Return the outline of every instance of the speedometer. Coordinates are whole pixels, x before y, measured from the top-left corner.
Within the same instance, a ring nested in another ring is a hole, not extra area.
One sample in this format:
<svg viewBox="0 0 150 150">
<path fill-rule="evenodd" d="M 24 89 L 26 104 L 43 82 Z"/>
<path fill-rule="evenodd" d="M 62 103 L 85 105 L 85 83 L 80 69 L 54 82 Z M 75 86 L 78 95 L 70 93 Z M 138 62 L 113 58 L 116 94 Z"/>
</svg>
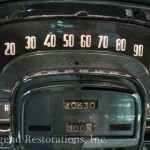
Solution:
<svg viewBox="0 0 150 150">
<path fill-rule="evenodd" d="M 149 70 L 149 47 L 150 45 L 148 40 L 150 35 L 150 32 L 148 28 L 130 24 L 126 24 L 113 22 L 93 20 L 87 19 L 86 20 L 80 19 L 75 20 L 71 19 L 51 19 L 49 20 L 44 20 L 32 21 L 20 22 L 2 25 L 0 31 L 0 37 L 2 40 L 0 41 L 1 49 L 1 69 L 10 61 L 15 58 L 23 54 L 40 51 L 67 50 L 88 50 L 95 51 L 93 50 L 102 51 L 113 52 L 121 54 L 125 54 L 133 57 L 141 61 Z"/>
<path fill-rule="evenodd" d="M 1 148 L 28 149 L 59 149 L 66 148 L 83 149 L 112 148 L 125 150 L 129 150 L 131 147 L 135 150 L 143 150 L 145 143 L 149 142 L 149 115 L 145 113 L 149 112 L 150 90 L 150 78 L 149 74 L 150 70 L 150 53 L 149 49 L 150 45 L 149 12 L 150 8 L 143 7 L 140 5 L 135 5 L 131 6 L 127 3 L 120 5 L 123 3 L 96 2 L 63 2 L 65 3 L 48 2 L 28 3 L 21 2 L 19 3 L 3 3 L 0 7 L 0 107 L 0 134 L 2 141 L 0 144 Z M 55 8 L 59 8 L 58 12 Z M 147 119 L 147 127 L 145 125 Z"/>
</svg>

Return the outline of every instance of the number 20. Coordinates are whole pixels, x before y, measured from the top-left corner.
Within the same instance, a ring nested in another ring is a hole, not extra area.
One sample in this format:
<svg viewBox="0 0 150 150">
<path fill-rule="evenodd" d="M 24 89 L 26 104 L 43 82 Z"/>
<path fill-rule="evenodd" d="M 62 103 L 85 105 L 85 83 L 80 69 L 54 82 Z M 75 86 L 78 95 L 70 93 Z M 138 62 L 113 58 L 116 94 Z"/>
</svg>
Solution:
<svg viewBox="0 0 150 150">
<path fill-rule="evenodd" d="M 15 55 L 16 53 L 16 47 L 15 43 L 11 42 L 13 43 L 5 43 L 6 48 L 4 52 L 5 55 Z"/>
</svg>

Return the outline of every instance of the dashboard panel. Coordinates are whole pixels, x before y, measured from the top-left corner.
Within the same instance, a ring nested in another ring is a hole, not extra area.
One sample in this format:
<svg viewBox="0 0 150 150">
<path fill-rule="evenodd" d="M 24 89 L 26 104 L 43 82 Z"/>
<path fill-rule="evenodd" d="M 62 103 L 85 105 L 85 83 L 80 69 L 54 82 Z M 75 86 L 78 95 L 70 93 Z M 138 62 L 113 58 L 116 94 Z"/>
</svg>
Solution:
<svg viewBox="0 0 150 150">
<path fill-rule="evenodd" d="M 132 3 L 95 1 L 95 2 L 86 1 L 66 2 L 47 1 L 43 2 L 19 2 L 2 2 L 0 6 L 0 89 L 0 132 L 1 140 L 0 144 L 1 148 L 14 149 L 88 149 L 143 150 L 149 150 L 150 132 L 150 78 L 149 74 L 150 70 L 149 48 L 150 44 L 149 40 L 150 36 L 149 21 L 150 10 L 149 5 Z"/>
</svg>

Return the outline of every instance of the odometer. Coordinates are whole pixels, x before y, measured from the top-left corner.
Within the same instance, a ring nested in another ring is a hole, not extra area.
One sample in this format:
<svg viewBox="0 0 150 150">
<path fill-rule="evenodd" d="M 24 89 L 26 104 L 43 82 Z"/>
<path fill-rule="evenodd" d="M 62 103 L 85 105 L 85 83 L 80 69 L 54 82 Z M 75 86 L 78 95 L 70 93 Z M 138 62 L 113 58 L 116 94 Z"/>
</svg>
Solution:
<svg viewBox="0 0 150 150">
<path fill-rule="evenodd" d="M 64 105 L 64 109 L 94 109 L 98 108 L 98 101 L 96 100 L 92 101 L 94 100 L 87 100 L 89 101 L 83 100 L 74 100 L 76 101 L 72 100 L 65 100 Z"/>
</svg>

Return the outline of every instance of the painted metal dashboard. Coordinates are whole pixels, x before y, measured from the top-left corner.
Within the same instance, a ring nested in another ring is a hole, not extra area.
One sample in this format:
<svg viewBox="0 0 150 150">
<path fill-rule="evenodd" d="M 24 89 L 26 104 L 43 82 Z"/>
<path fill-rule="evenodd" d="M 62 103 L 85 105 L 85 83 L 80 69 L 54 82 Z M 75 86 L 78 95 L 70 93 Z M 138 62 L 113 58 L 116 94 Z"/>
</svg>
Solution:
<svg viewBox="0 0 150 150">
<path fill-rule="evenodd" d="M 14 2 L 10 3 L 4 2 L 0 5 L 0 106 L 0 134 L 3 141 L 1 145 L 4 148 L 35 149 L 38 147 L 47 149 L 68 148 L 84 149 L 89 148 L 93 149 L 98 148 L 115 148 L 130 149 L 130 147 L 141 150 L 148 147 L 150 138 L 149 135 L 150 81 L 149 73 L 150 71 L 150 53 L 149 49 L 150 45 L 149 39 L 150 35 L 149 23 L 150 9 L 148 5 L 132 3 L 133 4 L 120 2 L 119 3 L 99 1 L 91 2 L 50 2 Z M 56 139 L 54 143 L 50 140 L 61 137 L 67 139 L 72 138 L 76 141 L 59 143 Z M 29 142 L 29 136 L 32 140 L 36 137 L 35 141 Z M 46 137 L 49 137 L 49 141 L 46 141 Z M 44 136 L 44 142 L 41 140 Z"/>
</svg>

